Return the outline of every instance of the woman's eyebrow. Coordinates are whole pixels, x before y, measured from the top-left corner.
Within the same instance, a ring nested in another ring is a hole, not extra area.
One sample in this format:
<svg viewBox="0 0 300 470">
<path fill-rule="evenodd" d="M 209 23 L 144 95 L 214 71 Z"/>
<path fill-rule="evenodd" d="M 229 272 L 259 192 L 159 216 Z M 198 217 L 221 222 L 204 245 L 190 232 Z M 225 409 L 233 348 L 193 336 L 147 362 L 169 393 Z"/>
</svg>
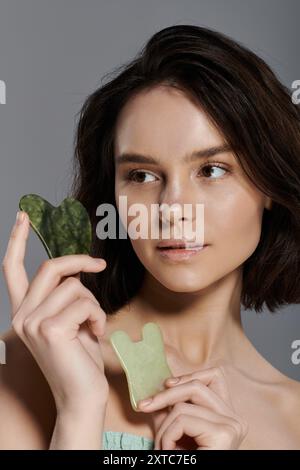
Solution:
<svg viewBox="0 0 300 470">
<path fill-rule="evenodd" d="M 195 151 L 190 154 L 186 155 L 183 159 L 184 162 L 191 162 L 197 160 L 201 158 L 206 158 L 214 156 L 218 154 L 226 152 L 231 151 L 230 145 L 226 144 L 222 144 L 222 145 L 210 147 L 205 149 Z M 139 163 L 160 164 L 161 162 L 160 160 L 152 156 L 139 154 L 134 152 L 126 152 L 117 156 L 115 160 L 116 164 L 119 165 L 126 163 Z"/>
</svg>

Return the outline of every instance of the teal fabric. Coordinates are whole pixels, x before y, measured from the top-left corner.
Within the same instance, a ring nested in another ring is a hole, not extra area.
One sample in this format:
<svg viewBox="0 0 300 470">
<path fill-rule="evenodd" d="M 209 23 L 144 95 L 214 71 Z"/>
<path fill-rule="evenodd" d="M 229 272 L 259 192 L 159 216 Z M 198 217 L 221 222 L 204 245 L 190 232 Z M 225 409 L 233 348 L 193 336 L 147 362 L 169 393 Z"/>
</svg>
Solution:
<svg viewBox="0 0 300 470">
<path fill-rule="evenodd" d="M 103 450 L 149 450 L 154 449 L 154 441 L 151 439 L 145 437 L 124 432 L 108 431 L 103 432 Z"/>
</svg>

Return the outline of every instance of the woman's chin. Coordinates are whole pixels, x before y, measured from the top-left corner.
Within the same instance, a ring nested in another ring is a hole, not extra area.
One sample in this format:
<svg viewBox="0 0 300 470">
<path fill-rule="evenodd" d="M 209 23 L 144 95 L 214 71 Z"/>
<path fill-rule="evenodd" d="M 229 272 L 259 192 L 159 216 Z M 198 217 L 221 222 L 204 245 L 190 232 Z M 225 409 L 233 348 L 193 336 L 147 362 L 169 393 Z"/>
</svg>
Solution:
<svg viewBox="0 0 300 470">
<path fill-rule="evenodd" d="M 160 275 L 156 279 L 166 288 L 173 292 L 182 293 L 197 293 L 206 287 L 207 287 L 207 283 L 199 282 L 199 277 L 196 279 L 190 279 L 190 280 L 185 277 L 178 276 L 173 274 L 172 278 L 166 277 L 162 277 L 160 272 Z"/>
</svg>

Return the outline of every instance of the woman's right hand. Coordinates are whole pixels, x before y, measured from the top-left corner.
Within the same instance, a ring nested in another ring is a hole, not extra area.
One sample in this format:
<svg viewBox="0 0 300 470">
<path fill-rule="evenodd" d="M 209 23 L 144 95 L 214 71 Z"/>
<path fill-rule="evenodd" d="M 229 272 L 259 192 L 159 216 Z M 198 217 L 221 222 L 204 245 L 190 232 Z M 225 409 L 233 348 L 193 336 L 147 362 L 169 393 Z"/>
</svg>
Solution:
<svg viewBox="0 0 300 470">
<path fill-rule="evenodd" d="M 95 297 L 79 280 L 79 272 L 99 272 L 107 266 L 103 259 L 93 258 L 87 255 L 67 255 L 44 261 L 39 267 L 33 280 L 29 283 L 24 264 L 25 253 L 30 224 L 28 214 L 22 211 L 24 219 L 21 223 L 16 222 L 12 230 L 2 265 L 11 305 L 12 325 L 15 331 L 30 351 L 44 374 L 52 391 L 58 411 L 87 409 L 93 402 L 95 407 L 106 406 L 109 387 L 104 371 L 104 365 L 98 338 L 105 334 L 106 315 Z"/>
</svg>

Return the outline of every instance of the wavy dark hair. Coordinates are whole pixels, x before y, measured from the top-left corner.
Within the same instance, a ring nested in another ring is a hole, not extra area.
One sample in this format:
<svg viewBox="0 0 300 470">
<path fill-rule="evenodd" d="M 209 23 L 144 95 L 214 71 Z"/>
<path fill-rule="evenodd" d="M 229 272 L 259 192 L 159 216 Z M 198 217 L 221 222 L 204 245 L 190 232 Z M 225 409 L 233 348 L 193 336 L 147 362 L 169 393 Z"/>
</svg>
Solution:
<svg viewBox="0 0 300 470">
<path fill-rule="evenodd" d="M 242 168 L 257 188 L 272 199 L 272 208 L 264 210 L 260 240 L 256 249 L 243 265 L 243 284 L 241 301 L 245 309 L 253 309 L 260 313 L 264 303 L 272 313 L 281 305 L 300 302 L 299 262 L 300 248 L 300 108 L 292 103 L 290 90 L 282 84 L 275 74 L 261 58 L 244 46 L 221 33 L 207 28 L 189 24 L 169 26 L 155 33 L 131 61 L 122 65 L 103 77 L 108 79 L 86 99 L 78 115 L 74 145 L 75 149 L 73 164 L 74 175 L 70 195 L 78 199 L 87 209 L 92 223 L 93 233 L 91 255 L 104 258 L 107 262 L 107 268 L 100 273 L 81 273 L 81 280 L 93 293 L 107 314 L 112 314 L 128 302 L 138 291 L 143 281 L 145 268 L 136 256 L 129 239 L 112 239 L 100 240 L 96 235 L 96 207 L 103 203 L 114 204 L 118 215 L 115 197 L 114 135 L 118 114 L 127 101 L 136 94 L 157 85 L 165 85 L 179 89 L 200 105 L 232 148 Z"/>
</svg>

